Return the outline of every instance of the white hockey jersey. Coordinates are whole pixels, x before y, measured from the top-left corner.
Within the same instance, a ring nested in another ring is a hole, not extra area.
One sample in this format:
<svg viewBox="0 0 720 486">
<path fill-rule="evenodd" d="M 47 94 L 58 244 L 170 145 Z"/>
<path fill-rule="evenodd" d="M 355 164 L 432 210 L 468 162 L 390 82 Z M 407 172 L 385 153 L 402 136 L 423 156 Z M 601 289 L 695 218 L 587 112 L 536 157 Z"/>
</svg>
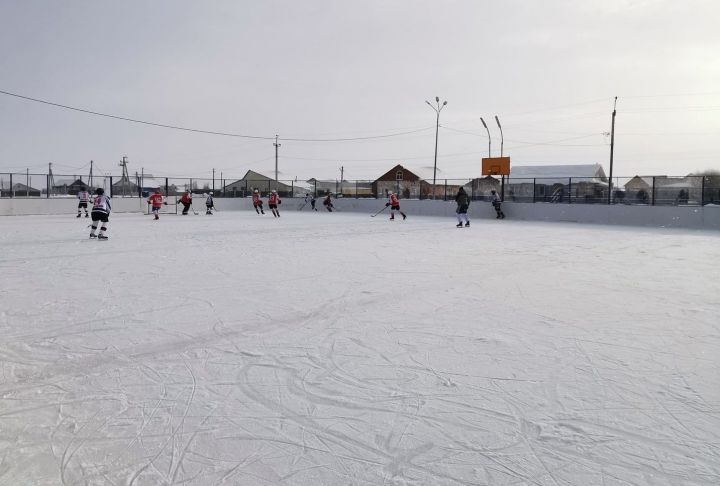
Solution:
<svg viewBox="0 0 720 486">
<path fill-rule="evenodd" d="M 104 195 L 99 195 L 95 197 L 92 210 L 94 212 L 99 212 L 107 214 L 111 213 L 111 199 L 109 196 L 102 194 Z"/>
</svg>

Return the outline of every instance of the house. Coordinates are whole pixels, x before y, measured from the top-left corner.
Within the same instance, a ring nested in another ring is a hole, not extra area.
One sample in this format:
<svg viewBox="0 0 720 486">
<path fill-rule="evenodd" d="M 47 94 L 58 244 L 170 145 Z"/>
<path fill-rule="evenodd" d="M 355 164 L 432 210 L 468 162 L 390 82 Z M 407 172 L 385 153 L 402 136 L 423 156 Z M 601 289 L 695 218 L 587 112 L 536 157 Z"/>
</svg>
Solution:
<svg viewBox="0 0 720 486">
<path fill-rule="evenodd" d="M 475 199 L 489 199 L 492 190 L 500 191 L 501 181 L 497 176 L 491 176 L 489 175 L 485 177 L 472 179 L 470 182 L 470 189 L 465 190 Z"/>
<path fill-rule="evenodd" d="M 244 177 L 231 183 L 225 185 L 223 189 L 226 196 L 231 197 L 246 197 L 252 194 L 254 189 L 258 189 L 262 195 L 266 195 L 273 190 L 277 190 L 281 197 L 292 197 L 293 193 L 293 185 L 289 185 L 278 181 L 277 182 L 272 178 L 248 169 Z"/>
<path fill-rule="evenodd" d="M 408 199 L 444 198 L 453 196 L 463 186 L 470 182 L 466 179 L 448 179 L 440 169 L 435 170 L 431 167 L 426 167 L 409 169 L 400 164 L 398 164 L 378 178 L 372 184 L 372 192 L 379 198 L 385 198 L 392 192 L 397 193 L 401 198 Z M 436 184 L 433 189 L 432 181 L 434 171 Z"/>
<path fill-rule="evenodd" d="M 631 179 L 624 185 L 626 202 L 632 204 L 687 204 L 692 201 L 696 203 L 700 201 L 702 197 L 701 178 L 690 175 L 685 177 L 651 176 L 644 177 L 636 176 Z"/>
<path fill-rule="evenodd" d="M 319 180 L 315 178 L 312 178 L 306 181 L 311 187 L 313 187 L 316 195 L 324 195 L 328 193 L 332 193 L 334 194 L 340 192 L 340 184 L 338 180 Z"/>
<path fill-rule="evenodd" d="M 83 182 L 81 178 L 74 178 L 76 179 L 60 180 L 56 181 L 52 186 L 52 194 L 76 195 L 81 191 L 91 189 L 87 183 Z"/>
<path fill-rule="evenodd" d="M 654 190 L 654 177 L 643 177 L 636 175 L 624 184 L 624 199 L 627 203 L 634 204 L 650 204 L 652 191 Z"/>
<path fill-rule="evenodd" d="M 607 195 L 608 181 L 601 164 L 586 164 L 578 165 L 511 166 L 510 175 L 506 178 L 504 190 L 505 199 L 509 201 L 530 202 L 542 201 L 551 202 L 566 202 L 575 201 L 587 203 L 602 202 Z"/>
<path fill-rule="evenodd" d="M 138 196 L 139 192 L 139 185 L 133 182 L 128 178 L 123 176 L 117 181 L 112 184 L 112 188 L 111 193 L 113 197 L 122 196 Z"/>
<path fill-rule="evenodd" d="M 7 189 L 3 188 L 0 192 L 0 197 L 40 197 L 42 193 L 41 190 L 31 187 L 25 184 L 20 183 L 16 183 L 12 185 L 12 187 Z"/>
</svg>

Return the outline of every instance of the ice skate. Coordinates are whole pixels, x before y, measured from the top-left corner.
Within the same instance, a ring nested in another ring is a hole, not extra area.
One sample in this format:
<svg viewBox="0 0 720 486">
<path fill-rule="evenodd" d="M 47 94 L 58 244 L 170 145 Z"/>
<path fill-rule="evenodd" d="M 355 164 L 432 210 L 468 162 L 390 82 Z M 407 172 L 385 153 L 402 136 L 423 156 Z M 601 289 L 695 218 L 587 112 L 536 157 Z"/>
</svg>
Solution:
<svg viewBox="0 0 720 486">
<path fill-rule="evenodd" d="M 106 235 L 102 234 L 101 234 L 97 237 L 99 241 L 100 240 L 108 240 L 108 237 Z"/>
<path fill-rule="evenodd" d="M 88 218 L 89 217 L 89 213 L 85 213 L 85 218 Z"/>
<path fill-rule="evenodd" d="M 456 227 L 458 228 L 462 228 L 463 226 L 463 225 L 461 222 L 457 224 Z"/>
<path fill-rule="evenodd" d="M 98 238 L 96 237 L 98 236 L 93 233 L 90 233 L 89 237 L 92 239 L 94 238 Z"/>
<path fill-rule="evenodd" d="M 405 215 L 407 214 L 401 213 L 402 215 L 403 220 L 405 220 L 407 216 Z"/>
<path fill-rule="evenodd" d="M 470 222 L 468 222 L 470 221 L 466 222 L 465 227 L 469 227 L 470 226 Z"/>
<path fill-rule="evenodd" d="M 77 218 L 80 218 L 81 216 L 81 215 L 79 212 L 77 215 Z"/>
</svg>

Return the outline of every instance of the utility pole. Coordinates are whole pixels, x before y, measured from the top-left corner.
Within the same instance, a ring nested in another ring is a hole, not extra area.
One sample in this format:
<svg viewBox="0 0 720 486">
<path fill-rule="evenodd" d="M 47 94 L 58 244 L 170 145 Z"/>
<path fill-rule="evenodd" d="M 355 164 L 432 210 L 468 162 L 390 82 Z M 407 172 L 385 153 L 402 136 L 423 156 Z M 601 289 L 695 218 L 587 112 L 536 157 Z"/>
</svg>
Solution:
<svg viewBox="0 0 720 486">
<path fill-rule="evenodd" d="M 52 170 L 52 163 L 49 163 L 48 176 L 49 174 L 49 181 L 50 187 L 47 189 L 50 190 L 54 185 L 54 176 Z"/>
<path fill-rule="evenodd" d="M 129 175 L 127 169 L 127 164 L 128 164 L 126 155 L 125 157 L 124 155 L 123 157 L 120 164 L 119 164 L 123 169 L 123 173 L 121 178 L 122 194 L 123 196 L 127 195 L 125 193 L 126 188 L 129 183 Z"/>
<path fill-rule="evenodd" d="M 89 181 L 89 186 L 87 187 L 91 188 L 93 184 L 93 161 L 91 160 L 90 164 Z"/>
<path fill-rule="evenodd" d="M 614 145 L 614 137 L 615 123 L 616 113 L 617 95 L 614 101 L 614 108 L 612 114 L 611 136 L 610 155 L 609 179 L 608 194 L 608 205 L 612 204 L 613 196 L 612 198 L 613 188 L 613 167 Z"/>
<path fill-rule="evenodd" d="M 278 181 L 278 148 L 282 145 L 278 143 L 278 135 L 276 134 L 274 146 L 275 148 L 275 178 L 276 184 Z"/>
</svg>

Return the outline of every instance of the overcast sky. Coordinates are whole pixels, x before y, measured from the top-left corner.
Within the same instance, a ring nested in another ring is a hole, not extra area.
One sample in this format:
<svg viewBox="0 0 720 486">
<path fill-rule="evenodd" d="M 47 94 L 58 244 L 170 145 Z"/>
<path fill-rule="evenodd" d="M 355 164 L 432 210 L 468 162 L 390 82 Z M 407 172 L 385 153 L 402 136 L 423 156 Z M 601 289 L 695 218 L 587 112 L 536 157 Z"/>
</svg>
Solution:
<svg viewBox="0 0 720 486">
<path fill-rule="evenodd" d="M 0 0 L 0 90 L 106 114 L 195 129 L 280 139 L 279 162 L 280 179 L 339 178 L 342 165 L 347 179 L 374 179 L 397 163 L 412 167 L 433 167 L 436 114 L 424 102 L 437 96 L 449 102 L 440 115 L 438 177 L 477 177 L 489 144 L 479 117 L 491 121 L 492 155 L 499 155 L 500 135 L 493 117 L 498 114 L 504 130 L 504 153 L 517 165 L 602 163 L 607 173 L 613 97 L 618 95 L 614 175 L 680 175 L 707 169 L 720 169 L 720 1 L 585 0 L 351 1 L 332 0 L 194 1 L 181 0 L 125 1 Z M 100 117 L 0 94 L 0 171 L 46 171 L 50 161 L 56 173 L 84 174 L 93 159 L 99 172 L 119 173 L 118 160 L 127 155 L 130 169 L 160 175 L 211 177 L 213 167 L 226 178 L 240 178 L 248 168 L 274 175 L 274 139 L 253 139 L 186 132 Z M 397 136 L 351 141 L 292 141 L 283 139 L 340 139 L 405 134 Z"/>
</svg>

